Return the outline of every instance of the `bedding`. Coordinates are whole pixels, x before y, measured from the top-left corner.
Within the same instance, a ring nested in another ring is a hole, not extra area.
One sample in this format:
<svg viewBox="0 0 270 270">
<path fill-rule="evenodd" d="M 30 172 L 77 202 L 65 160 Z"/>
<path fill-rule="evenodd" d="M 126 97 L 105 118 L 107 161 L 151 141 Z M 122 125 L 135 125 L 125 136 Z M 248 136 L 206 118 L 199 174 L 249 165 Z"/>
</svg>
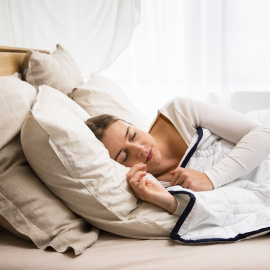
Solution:
<svg viewBox="0 0 270 270">
<path fill-rule="evenodd" d="M 72 212 L 58 199 L 49 192 L 36 175 L 25 159 L 20 142 L 20 130 L 36 96 L 36 89 L 16 76 L 4 76 L 0 77 L 0 91 L 1 103 L 0 110 L 2 118 L 0 123 L 1 131 L 0 154 L 0 214 L 2 218 L 0 224 L 14 232 L 22 238 L 31 239 L 38 247 L 43 249 L 49 246 L 53 247 L 58 251 L 63 252 L 69 248 L 73 248 L 76 254 L 82 253 L 85 249 L 96 241 L 97 237 L 96 230 L 91 228 L 87 223 Z"/>
<path fill-rule="evenodd" d="M 76 62 L 70 54 L 58 43 L 55 51 L 49 54 L 42 52 L 31 50 L 28 51 L 25 56 L 23 61 L 22 68 L 23 79 L 35 87 L 45 84 L 55 88 L 60 91 L 68 95 L 72 90 L 74 88 L 83 83 L 83 79 L 79 68 Z"/>
<path fill-rule="evenodd" d="M 74 88 L 70 96 L 74 101 L 78 104 L 92 117 L 105 113 L 114 115 L 148 132 L 150 122 L 149 120 L 125 94 L 123 90 L 117 86 L 114 82 L 98 74 L 92 74 L 89 78 L 84 84 Z"/>
<path fill-rule="evenodd" d="M 270 236 L 266 235 L 237 243 L 193 245 L 181 243 L 168 238 L 171 231 L 181 237 L 180 241 L 201 240 L 209 236 L 209 231 L 200 230 L 205 228 L 201 215 L 201 209 L 207 225 L 220 222 L 219 216 L 213 217 L 213 211 L 208 215 L 209 204 L 213 208 L 216 198 L 215 194 L 205 200 L 203 196 L 182 189 L 171 191 L 179 193 L 177 197 L 188 205 L 196 199 L 195 204 L 186 211 L 191 220 L 168 214 L 156 207 L 136 200 L 125 182 L 126 169 L 112 161 L 108 162 L 108 154 L 100 142 L 96 140 L 88 129 L 82 128 L 83 120 L 92 115 L 66 96 L 75 88 L 86 92 L 78 95 L 79 98 L 85 95 L 87 100 L 93 88 L 101 105 L 98 109 L 89 107 L 89 111 L 102 112 L 102 105 L 105 111 L 109 100 L 113 101 L 112 112 L 116 107 L 117 95 L 121 95 L 119 88 L 102 104 L 102 96 L 109 92 L 107 87 L 111 82 L 97 76 L 93 82 L 91 76 L 89 79 L 91 87 L 81 82 L 65 91 L 60 91 L 46 85 L 38 85 L 34 88 L 21 81 L 28 88 L 30 99 L 24 93 L 20 92 L 21 86 L 13 92 L 19 102 L 26 103 L 22 106 L 23 114 L 14 109 L 18 122 L 12 119 L 12 125 L 2 122 L 7 127 L 12 129 L 14 123 L 14 130 L 6 137 L 5 146 L 16 140 L 16 156 L 8 147 L 6 153 L 13 158 L 6 160 L 5 166 L 12 172 L 11 168 L 18 172 L 15 178 L 8 174 L 3 182 L 3 170 L 0 174 L 0 192 L 10 192 L 10 203 L 16 199 L 17 203 L 6 209 L 5 199 L 0 201 L 0 269 L 18 270 L 23 269 L 177 269 L 181 266 L 190 269 L 269 269 L 270 260 L 267 251 Z M 23 155 L 19 137 L 22 124 L 21 141 L 31 154 L 28 158 L 31 164 L 31 168 Z M 102 230 L 100 231 L 78 216 L 93 215 L 94 220 L 88 220 Z M 1 103 L 5 100 L 7 86 L 5 81 L 2 88 Z M 20 218 L 24 210 L 28 208 L 29 220 Z M 263 196 L 264 190 L 254 190 L 253 195 Z M 20 228 L 16 228 L 11 222 L 15 219 L 19 220 Z M 84 148 L 89 142 L 92 148 L 89 155 Z M 23 55 L 27 50 L 8 48 Z M 83 167 L 83 179 L 77 179 L 78 172 Z M 23 170 L 17 170 L 17 166 L 24 167 L 28 173 L 24 174 Z M 18 71 L 20 67 L 12 65 L 11 71 Z M 88 165 L 92 169 L 88 175 L 85 171 Z M 3 157 L 4 146 L 0 148 L 0 157 Z M 13 97 L 10 101 L 11 109 L 15 100 Z M 259 219 L 258 226 L 263 225 L 263 219 Z M 36 136 L 31 138 L 30 127 Z M 3 109 L 1 105 L 1 115 L 7 115 Z M 140 236 L 148 240 L 132 239 Z M 266 118 L 261 114 L 255 114 L 261 119 Z M 22 55 L 15 61 L 21 63 Z M 133 110 L 134 120 L 138 110 Z M 85 144 L 79 143 L 83 136 Z M 36 140 L 40 136 L 41 140 L 39 145 Z M 236 190 L 242 187 L 227 187 Z M 38 241 L 43 241 L 43 245 L 38 246 Z M 100 219 L 106 215 L 105 223 Z M 78 143 L 77 151 L 72 152 Z M 55 182 L 49 179 L 52 174 Z M 53 174 L 52 169 L 56 171 L 57 176 Z M 102 95 L 97 95 L 100 88 Z M 41 230 L 47 232 L 45 237 Z M 66 224 L 71 224 L 71 230 Z M 43 164 L 47 169 L 42 170 Z M 228 206 L 225 202 L 224 210 Z M 16 163 L 16 158 L 21 161 Z M 26 122 L 22 123 L 26 116 Z M 1 188 L 4 182 L 5 188 Z M 233 197 L 237 200 L 237 194 Z M 124 115 L 122 110 L 119 114 Z M 113 232 L 106 232 L 101 229 Z"/>
<path fill-rule="evenodd" d="M 178 186 L 168 188 L 171 193 L 177 196 L 189 196 L 190 199 L 184 213 L 180 217 L 171 234 L 171 238 L 186 243 L 224 242 L 237 241 L 268 233 L 270 230 L 270 201 L 269 196 L 270 190 L 269 183 L 258 185 L 249 181 L 238 180 L 223 187 L 216 189 L 211 192 L 199 192 L 195 193 L 181 188 Z"/>
</svg>

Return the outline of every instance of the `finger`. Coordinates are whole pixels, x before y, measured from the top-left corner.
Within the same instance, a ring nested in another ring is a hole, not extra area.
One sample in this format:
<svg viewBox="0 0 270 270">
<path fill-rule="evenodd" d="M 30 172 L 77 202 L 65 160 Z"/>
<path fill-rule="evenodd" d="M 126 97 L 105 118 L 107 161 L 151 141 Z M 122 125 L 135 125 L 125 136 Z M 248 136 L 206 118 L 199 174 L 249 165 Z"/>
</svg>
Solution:
<svg viewBox="0 0 270 270">
<path fill-rule="evenodd" d="M 134 167 L 133 165 L 126 175 L 127 180 L 131 179 L 136 172 L 139 171 L 144 171 L 146 167 L 146 164 L 141 163 L 137 163 L 139 164 L 135 164 Z"/>
<path fill-rule="evenodd" d="M 177 172 L 181 172 L 180 173 L 184 170 L 185 170 L 185 169 L 181 167 L 177 167 L 177 168 L 173 170 L 169 173 L 174 174 Z"/>
<path fill-rule="evenodd" d="M 146 174 L 146 172 L 144 171 L 137 171 L 133 176 L 132 178 L 128 180 L 129 183 L 132 182 L 130 183 L 135 182 L 139 182 L 141 178 L 145 176 Z"/>
<path fill-rule="evenodd" d="M 147 173 L 143 171 L 140 171 L 136 172 L 132 178 L 128 180 L 128 181 L 132 188 L 136 188 L 142 177 L 144 177 L 146 174 Z"/>
<path fill-rule="evenodd" d="M 142 177 L 139 182 L 137 191 L 139 196 L 141 199 L 142 200 L 146 199 L 145 198 L 146 184 L 147 179 L 146 177 Z"/>
<path fill-rule="evenodd" d="M 182 184 L 184 180 L 183 178 L 182 180 L 181 174 L 180 172 L 176 172 L 173 177 L 170 183 L 171 186 L 178 185 L 182 185 Z"/>
<path fill-rule="evenodd" d="M 131 188 L 132 188 L 134 194 L 138 199 L 143 200 L 143 195 L 142 197 L 143 192 L 142 192 L 144 184 L 144 179 L 142 178 L 144 177 L 140 178 L 138 182 L 131 184 Z"/>
<path fill-rule="evenodd" d="M 190 183 L 187 181 L 185 181 L 180 185 L 184 188 L 189 189 L 189 187 Z"/>
<path fill-rule="evenodd" d="M 170 186 L 174 186 L 178 178 L 177 175 L 174 174 L 174 175 L 171 181 L 170 182 Z"/>
<path fill-rule="evenodd" d="M 144 188 L 146 183 L 147 178 L 146 177 L 142 177 L 139 182 L 139 188 Z"/>
<path fill-rule="evenodd" d="M 130 169 L 127 174 L 126 173 L 127 178 L 131 178 L 134 174 L 142 168 L 143 168 L 143 163 L 139 163 L 134 165 L 130 168 Z"/>
</svg>

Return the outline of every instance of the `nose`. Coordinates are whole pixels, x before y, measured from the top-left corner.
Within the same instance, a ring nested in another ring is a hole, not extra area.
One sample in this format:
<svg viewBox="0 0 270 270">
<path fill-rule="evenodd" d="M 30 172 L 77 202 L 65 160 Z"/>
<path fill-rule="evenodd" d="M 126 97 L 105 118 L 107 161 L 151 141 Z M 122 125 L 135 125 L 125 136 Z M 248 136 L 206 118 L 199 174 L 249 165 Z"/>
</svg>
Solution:
<svg viewBox="0 0 270 270">
<path fill-rule="evenodd" d="M 143 157 L 144 149 L 144 145 L 143 145 L 138 142 L 134 143 L 131 143 L 130 146 L 130 152 L 134 154 L 135 157 L 140 158 L 142 155 Z"/>
</svg>

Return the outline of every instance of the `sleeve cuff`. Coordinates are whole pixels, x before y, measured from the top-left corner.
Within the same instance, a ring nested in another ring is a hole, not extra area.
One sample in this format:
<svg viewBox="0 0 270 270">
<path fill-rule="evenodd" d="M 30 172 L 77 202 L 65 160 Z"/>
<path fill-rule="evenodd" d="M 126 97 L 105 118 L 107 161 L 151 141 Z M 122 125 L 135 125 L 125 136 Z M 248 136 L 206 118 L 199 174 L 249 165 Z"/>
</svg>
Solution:
<svg viewBox="0 0 270 270">
<path fill-rule="evenodd" d="M 175 198 L 177 202 L 177 206 L 176 211 L 172 214 L 180 217 L 183 213 L 187 206 L 189 201 L 189 199 L 187 198 L 188 200 L 186 200 L 184 196 L 180 196 L 176 194 L 172 196 L 176 197 Z"/>
</svg>

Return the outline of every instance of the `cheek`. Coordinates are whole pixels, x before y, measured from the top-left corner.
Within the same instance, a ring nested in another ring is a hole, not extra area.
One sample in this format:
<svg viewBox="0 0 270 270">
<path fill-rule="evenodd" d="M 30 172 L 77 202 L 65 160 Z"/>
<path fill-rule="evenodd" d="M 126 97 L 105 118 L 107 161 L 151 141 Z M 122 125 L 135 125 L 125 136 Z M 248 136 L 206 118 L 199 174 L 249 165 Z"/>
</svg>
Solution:
<svg viewBox="0 0 270 270">
<path fill-rule="evenodd" d="M 162 158 L 161 153 L 156 143 L 154 147 L 153 146 L 154 151 L 154 155 L 152 161 L 152 167 L 156 168 L 157 167 L 161 164 Z"/>
<path fill-rule="evenodd" d="M 143 143 L 147 145 L 151 145 L 151 146 L 155 144 L 155 141 L 152 136 L 148 133 L 142 133 L 139 137 Z"/>
</svg>

